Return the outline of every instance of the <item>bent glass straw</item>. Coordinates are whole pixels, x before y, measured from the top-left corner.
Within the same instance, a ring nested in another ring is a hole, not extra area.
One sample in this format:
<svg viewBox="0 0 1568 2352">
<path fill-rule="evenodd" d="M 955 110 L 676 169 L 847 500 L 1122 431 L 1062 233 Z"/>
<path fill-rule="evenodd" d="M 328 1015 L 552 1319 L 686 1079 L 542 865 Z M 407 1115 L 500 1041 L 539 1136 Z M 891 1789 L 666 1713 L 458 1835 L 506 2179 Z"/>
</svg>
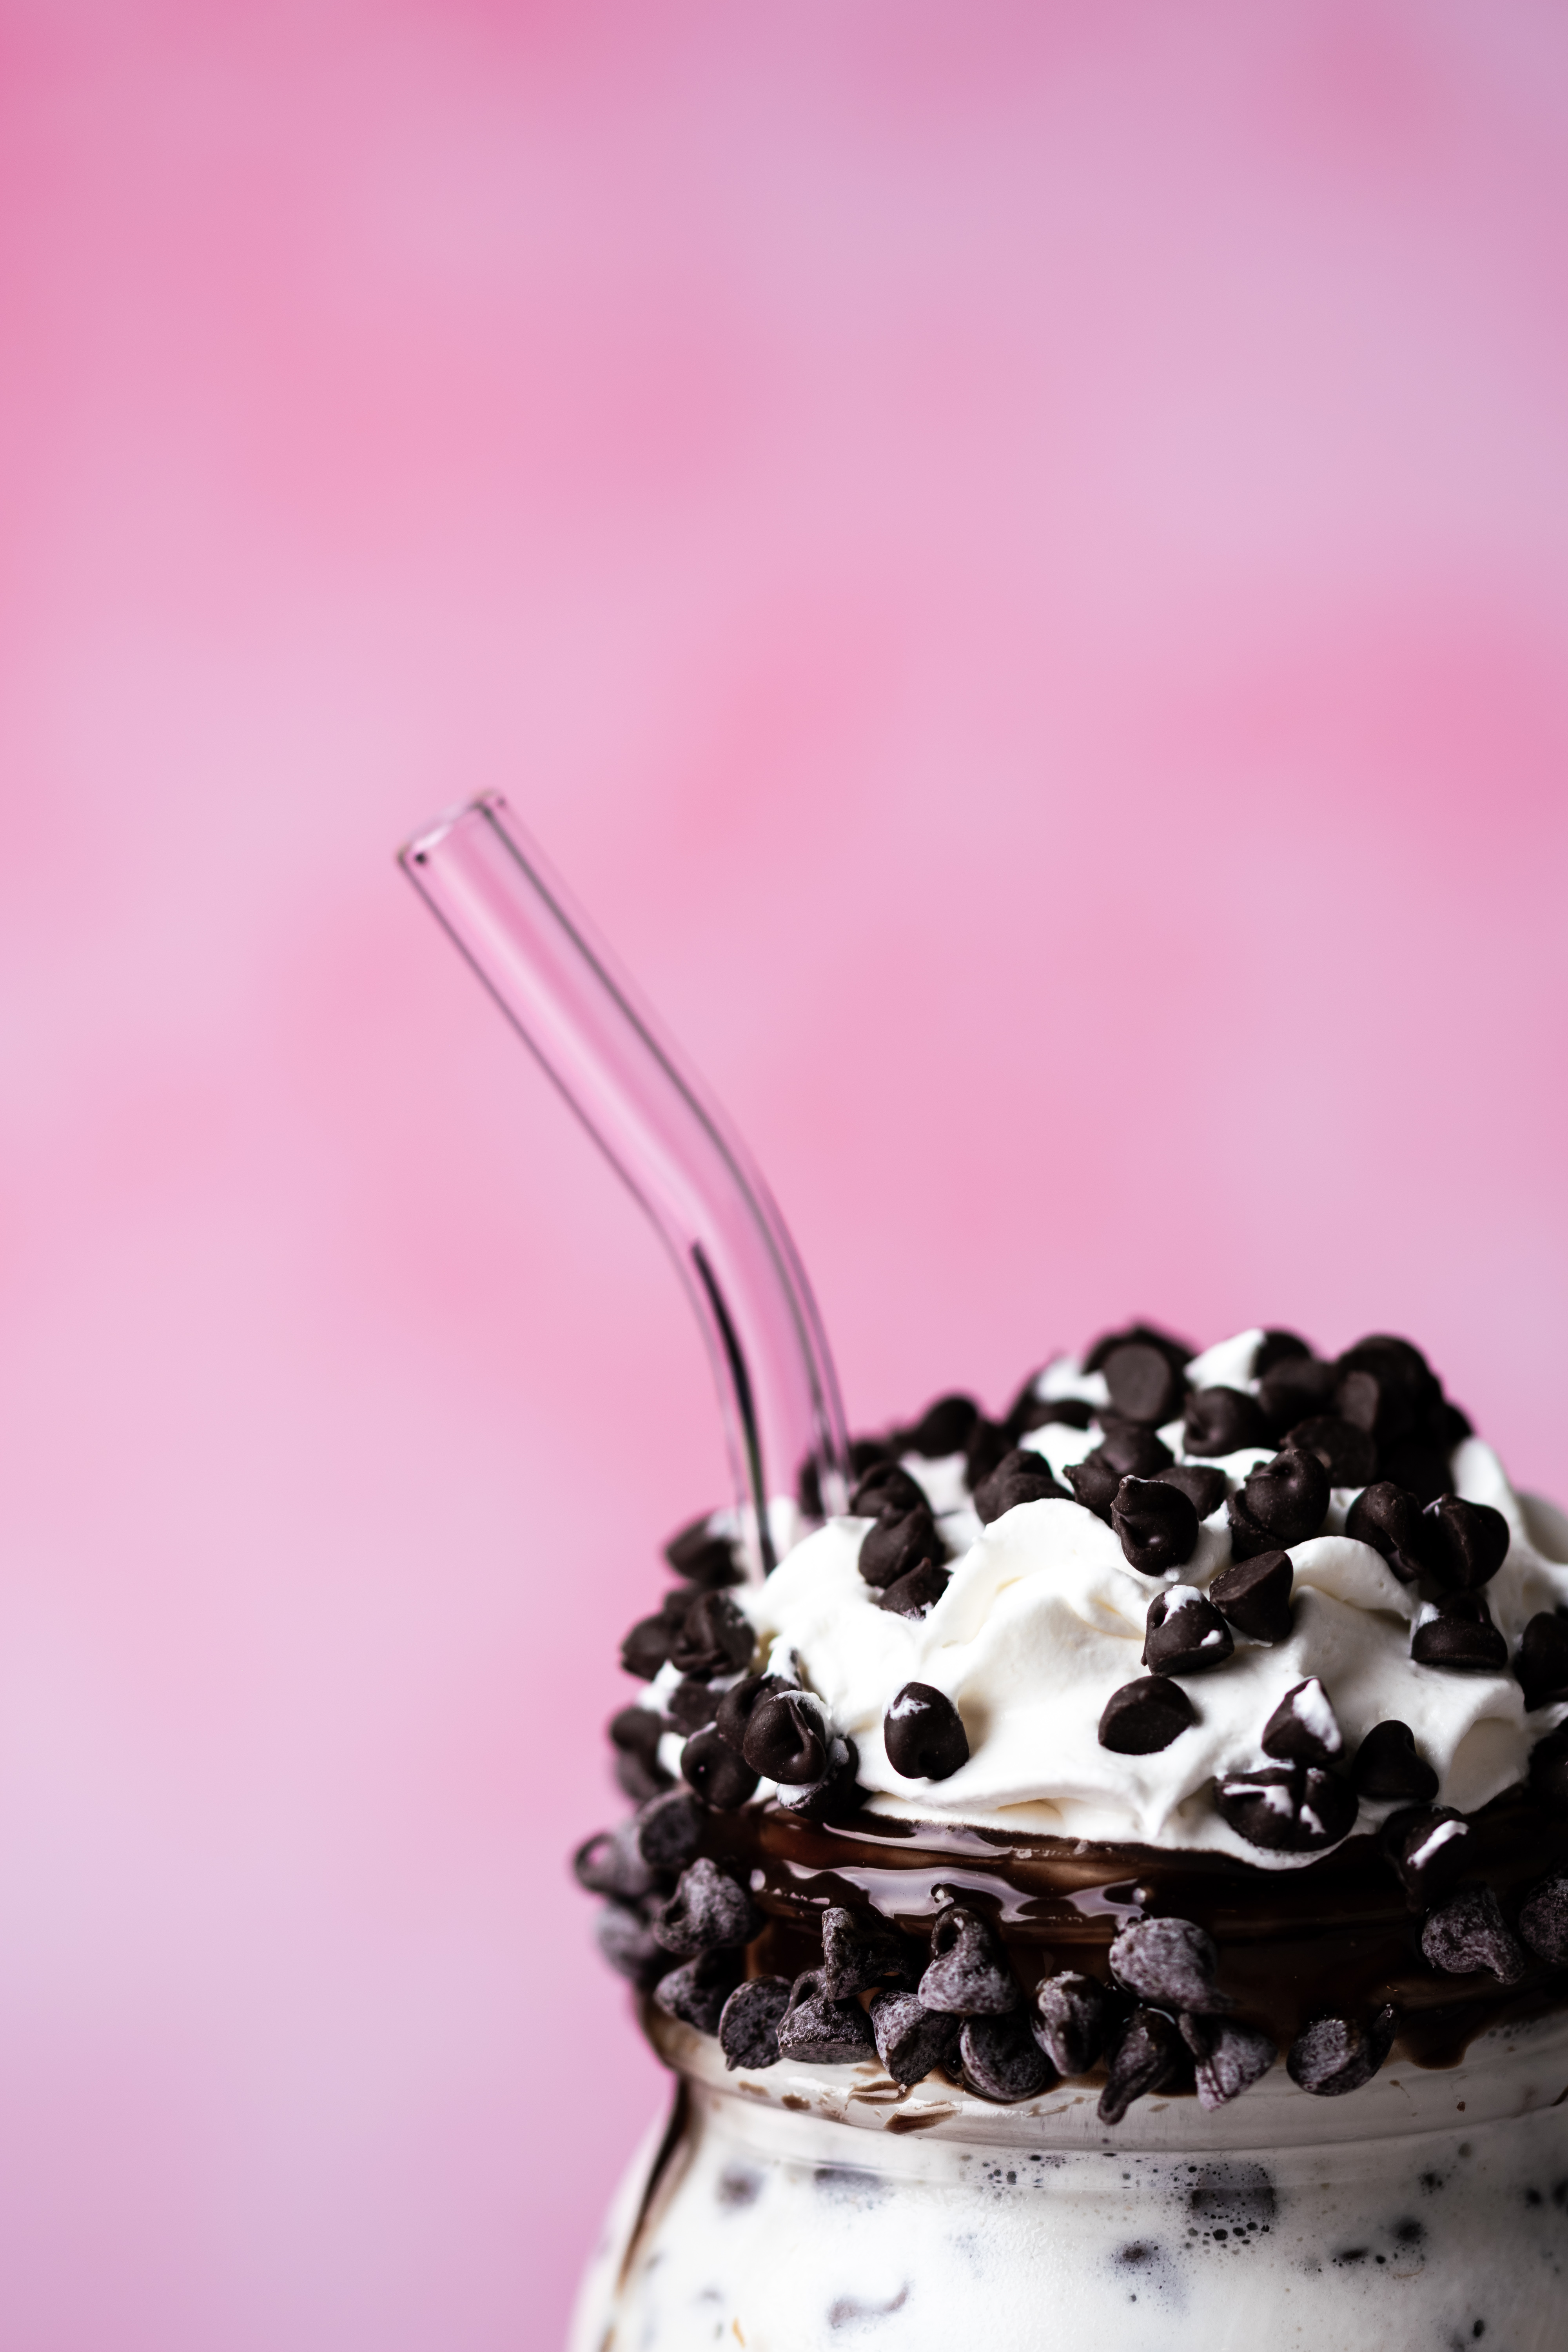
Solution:
<svg viewBox="0 0 1568 2352">
<path fill-rule="evenodd" d="M 743 1536 L 753 1573 L 767 1573 L 776 1559 L 768 1504 L 798 1486 L 810 1517 L 846 1507 L 847 1451 L 836 1375 L 813 1295 L 784 1221 L 743 1144 L 674 1048 L 500 795 L 486 795 L 435 824 L 399 851 L 400 865 L 653 1222 L 672 1254 L 704 1333 L 718 1385 Z"/>
</svg>

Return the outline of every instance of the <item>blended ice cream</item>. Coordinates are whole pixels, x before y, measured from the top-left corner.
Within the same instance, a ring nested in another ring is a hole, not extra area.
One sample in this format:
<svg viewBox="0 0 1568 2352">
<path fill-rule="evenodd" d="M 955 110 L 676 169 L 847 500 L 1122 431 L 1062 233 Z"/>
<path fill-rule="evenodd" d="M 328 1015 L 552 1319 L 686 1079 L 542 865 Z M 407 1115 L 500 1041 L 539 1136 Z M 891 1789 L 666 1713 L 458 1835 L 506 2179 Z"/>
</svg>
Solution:
<svg viewBox="0 0 1568 2352">
<path fill-rule="evenodd" d="M 1491 2340 L 1535 2352 L 1564 2341 L 1568 2217 L 1568 1519 L 1520 1493 L 1413 1346 L 1378 1335 L 1328 1360 L 1291 1334 L 1254 1328 L 1198 1355 L 1142 1325 L 1046 1366 L 998 1422 L 949 1396 L 910 1428 L 856 1444 L 850 1514 L 814 1525 L 815 1479 L 775 1514 L 773 1573 L 746 1583 L 732 1519 L 700 1519 L 668 1548 L 681 1583 L 622 1651 L 645 1691 L 611 1723 L 619 1779 L 639 1811 L 581 1849 L 577 1874 L 604 1898 L 600 1947 L 644 1996 L 646 2026 L 683 2087 L 585 2295 L 578 2344 L 735 2342 L 785 2352 L 869 2330 L 900 2346 L 951 2341 L 965 2307 L 998 2343 L 1052 2345 L 1071 2318 L 1120 2347 L 1237 2344 L 1263 2317 L 1292 2343 L 1396 2347 Z M 780 2269 L 759 2289 L 759 2231 Z"/>
</svg>

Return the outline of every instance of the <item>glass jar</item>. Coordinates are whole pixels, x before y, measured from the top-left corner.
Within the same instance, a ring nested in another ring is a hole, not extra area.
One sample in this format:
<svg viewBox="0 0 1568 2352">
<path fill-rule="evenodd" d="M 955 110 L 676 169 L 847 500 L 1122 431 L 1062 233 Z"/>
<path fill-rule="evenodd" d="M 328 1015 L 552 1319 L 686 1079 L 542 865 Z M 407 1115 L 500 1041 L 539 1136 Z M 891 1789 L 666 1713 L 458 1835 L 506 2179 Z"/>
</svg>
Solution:
<svg viewBox="0 0 1568 2352">
<path fill-rule="evenodd" d="M 934 2076 L 901 2093 L 877 2064 L 726 2072 L 717 2042 L 648 2008 L 645 2029 L 678 2079 L 671 2116 L 650 2134 L 619 2192 L 579 2298 L 570 2352 L 688 2352 L 720 2346 L 752 2352 L 830 2352 L 879 2344 L 915 2352 L 1451 2352 L 1480 2343 L 1502 2352 L 1561 2352 L 1568 2338 L 1568 2016 L 1481 2034 L 1459 2066 L 1426 2071 L 1393 2057 L 1369 2085 L 1339 2099 L 1304 2095 L 1279 2066 L 1225 2110 L 1205 2115 L 1192 2097 L 1141 2100 L 1114 2131 L 1098 2122 L 1094 2088 L 1067 2084 L 1014 2107 L 981 2102 Z"/>
</svg>

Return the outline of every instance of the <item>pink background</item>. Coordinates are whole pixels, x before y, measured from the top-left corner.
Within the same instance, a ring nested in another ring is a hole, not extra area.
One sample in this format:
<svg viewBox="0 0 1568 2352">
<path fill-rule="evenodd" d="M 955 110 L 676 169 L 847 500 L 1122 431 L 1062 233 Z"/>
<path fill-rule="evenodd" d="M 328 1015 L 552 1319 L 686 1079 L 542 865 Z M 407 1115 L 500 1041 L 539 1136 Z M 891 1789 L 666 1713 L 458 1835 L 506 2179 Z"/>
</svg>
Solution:
<svg viewBox="0 0 1568 2352">
<path fill-rule="evenodd" d="M 395 842 L 458 796 L 504 787 L 734 1111 L 793 1220 L 863 1426 L 960 1381 L 997 1403 L 1049 1349 L 1139 1310 L 1206 1339 L 1254 1318 L 1297 1322 L 1329 1347 L 1378 1326 L 1416 1336 L 1521 1475 L 1561 1490 L 1568 700 L 1568 25 L 1544 0 L 1057 6 L 995 0 L 499 6 L 458 0 L 320 0 L 269 7 L 17 0 L 0 9 L 5 1098 L 0 1523 L 0 2342 L 4 2352 L 469 2352 L 554 2343 L 604 2197 L 658 2095 L 563 1862 L 610 1808 L 598 1726 L 621 1696 L 613 1642 L 659 1589 L 656 1542 L 723 1488 L 706 1365 L 658 1249 L 392 867 Z"/>
</svg>

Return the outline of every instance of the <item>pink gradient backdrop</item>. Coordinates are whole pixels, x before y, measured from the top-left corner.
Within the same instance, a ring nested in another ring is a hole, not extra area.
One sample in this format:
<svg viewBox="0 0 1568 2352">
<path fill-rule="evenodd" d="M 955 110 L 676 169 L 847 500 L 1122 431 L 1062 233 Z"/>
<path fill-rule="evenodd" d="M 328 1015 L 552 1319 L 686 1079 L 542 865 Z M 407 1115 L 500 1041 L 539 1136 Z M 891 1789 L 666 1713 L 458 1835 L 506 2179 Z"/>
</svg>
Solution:
<svg viewBox="0 0 1568 2352">
<path fill-rule="evenodd" d="M 1206 1338 L 1260 1317 L 1341 1343 L 1369 1326 L 1417 1335 L 1525 1478 L 1568 1489 L 1562 1427 L 1568 688 L 1568 24 L 1546 5 L 521 5 L 350 0 L 271 7 L 21 0 L 0 8 L 5 1103 L 0 1521 L 0 2347 L 12 2352 L 470 2352 L 554 2343 L 602 2200 L 658 2095 L 563 1863 L 608 1808 L 598 1726 L 618 1696 L 613 1641 L 658 1590 L 656 1541 L 721 1488 L 706 1367 L 658 1250 L 391 866 L 395 841 L 459 794 L 506 788 L 742 1123 L 794 1222 L 863 1425 L 963 1381 L 994 1402 L 1052 1346 L 1141 1310 Z"/>
</svg>

